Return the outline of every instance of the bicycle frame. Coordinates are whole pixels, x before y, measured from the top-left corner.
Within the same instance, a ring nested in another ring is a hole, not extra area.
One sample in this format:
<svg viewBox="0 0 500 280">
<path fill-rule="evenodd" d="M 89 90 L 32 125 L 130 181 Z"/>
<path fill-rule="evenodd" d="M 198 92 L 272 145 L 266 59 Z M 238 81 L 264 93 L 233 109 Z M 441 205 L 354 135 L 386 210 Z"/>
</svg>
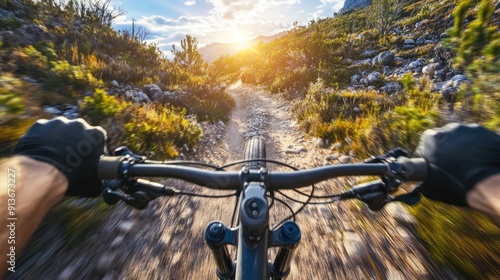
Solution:
<svg viewBox="0 0 500 280">
<path fill-rule="evenodd" d="M 272 231 L 269 228 L 269 206 L 265 195 L 267 190 L 264 182 L 251 182 L 244 184 L 243 194 L 240 199 L 239 220 L 239 226 L 234 229 L 228 228 L 218 220 L 209 224 L 205 233 L 205 239 L 208 246 L 211 250 L 217 265 L 217 276 L 221 279 L 270 279 L 283 279 L 290 273 L 290 263 L 295 249 L 299 244 L 301 237 L 300 229 L 294 222 L 288 221 L 276 230 Z M 273 263 L 267 263 L 267 250 L 273 247 L 281 247 Z M 227 245 L 237 246 L 237 254 L 236 263 L 232 262 L 228 252 Z"/>
</svg>

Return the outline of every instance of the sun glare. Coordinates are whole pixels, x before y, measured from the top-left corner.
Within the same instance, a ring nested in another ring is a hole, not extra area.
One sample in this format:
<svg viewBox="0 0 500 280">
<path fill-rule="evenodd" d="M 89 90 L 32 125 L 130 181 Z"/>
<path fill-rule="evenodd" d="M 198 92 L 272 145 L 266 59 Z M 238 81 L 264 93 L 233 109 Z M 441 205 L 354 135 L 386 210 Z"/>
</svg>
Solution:
<svg viewBox="0 0 500 280">
<path fill-rule="evenodd" d="M 236 31 L 231 33 L 231 42 L 235 44 L 236 45 L 238 49 L 245 49 L 250 47 L 251 46 L 249 43 L 249 41 L 253 38 L 250 38 L 242 32 L 240 31 Z"/>
</svg>

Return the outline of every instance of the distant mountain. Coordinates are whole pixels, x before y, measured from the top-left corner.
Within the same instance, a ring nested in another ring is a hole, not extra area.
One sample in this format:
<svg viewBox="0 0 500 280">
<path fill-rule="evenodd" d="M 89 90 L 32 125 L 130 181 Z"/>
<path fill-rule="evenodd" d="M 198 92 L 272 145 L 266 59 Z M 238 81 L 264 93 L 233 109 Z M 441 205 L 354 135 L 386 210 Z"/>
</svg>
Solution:
<svg viewBox="0 0 500 280">
<path fill-rule="evenodd" d="M 271 36 L 260 36 L 250 40 L 242 42 L 228 43 L 213 43 L 199 49 L 199 51 L 202 55 L 204 60 L 210 63 L 218 58 L 223 55 L 231 55 L 260 42 L 266 43 L 272 41 L 281 37 L 287 34 L 289 32 L 285 31 Z"/>
<path fill-rule="evenodd" d="M 343 13 L 351 10 L 365 7 L 372 4 L 372 0 L 346 0 L 342 9 L 339 10 L 339 13 Z"/>
</svg>

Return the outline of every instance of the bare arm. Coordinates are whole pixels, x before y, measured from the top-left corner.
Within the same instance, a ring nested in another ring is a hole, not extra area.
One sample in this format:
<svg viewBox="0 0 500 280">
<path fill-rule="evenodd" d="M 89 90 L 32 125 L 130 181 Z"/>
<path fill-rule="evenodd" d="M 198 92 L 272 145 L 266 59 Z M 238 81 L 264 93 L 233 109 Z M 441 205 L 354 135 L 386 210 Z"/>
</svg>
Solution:
<svg viewBox="0 0 500 280">
<path fill-rule="evenodd" d="M 47 163 L 35 160 L 26 156 L 15 156 L 0 163 L 0 259 L 0 278 L 9 270 L 16 270 L 11 268 L 16 263 L 7 263 L 12 259 L 16 260 L 27 242 L 49 210 L 63 198 L 68 186 L 67 179 L 60 171 L 53 166 Z M 16 252 L 14 257 L 12 251 Z"/>
<path fill-rule="evenodd" d="M 470 190 L 467 195 L 467 202 L 472 208 L 485 214 L 500 228 L 500 174 L 496 174 L 485 179 L 476 184 L 473 189 Z"/>
</svg>

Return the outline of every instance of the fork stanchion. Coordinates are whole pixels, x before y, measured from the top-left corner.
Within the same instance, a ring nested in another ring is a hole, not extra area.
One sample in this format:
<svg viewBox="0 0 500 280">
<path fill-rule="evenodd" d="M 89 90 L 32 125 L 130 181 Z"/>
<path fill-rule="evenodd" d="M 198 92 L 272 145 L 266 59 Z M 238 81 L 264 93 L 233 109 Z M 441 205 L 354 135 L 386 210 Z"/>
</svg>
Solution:
<svg viewBox="0 0 500 280">
<path fill-rule="evenodd" d="M 301 233 L 300 229 L 296 223 L 291 221 L 287 221 L 279 228 L 273 232 L 272 239 L 272 246 L 276 246 L 280 247 L 275 259 L 274 263 L 271 264 L 270 267 L 271 276 L 273 280 L 283 279 L 287 277 L 290 272 L 290 264 L 293 257 L 294 252 L 300 242 L 301 237 Z"/>
<path fill-rule="evenodd" d="M 218 221 L 212 221 L 207 227 L 205 234 L 205 239 L 209 248 L 211 250 L 215 260 L 217 268 L 216 272 L 219 279 L 234 279 L 235 271 L 235 266 L 230 256 L 227 248 L 227 244 L 234 244 L 235 240 L 234 238 L 235 236 L 234 231 L 226 227 L 222 222 Z"/>
</svg>

